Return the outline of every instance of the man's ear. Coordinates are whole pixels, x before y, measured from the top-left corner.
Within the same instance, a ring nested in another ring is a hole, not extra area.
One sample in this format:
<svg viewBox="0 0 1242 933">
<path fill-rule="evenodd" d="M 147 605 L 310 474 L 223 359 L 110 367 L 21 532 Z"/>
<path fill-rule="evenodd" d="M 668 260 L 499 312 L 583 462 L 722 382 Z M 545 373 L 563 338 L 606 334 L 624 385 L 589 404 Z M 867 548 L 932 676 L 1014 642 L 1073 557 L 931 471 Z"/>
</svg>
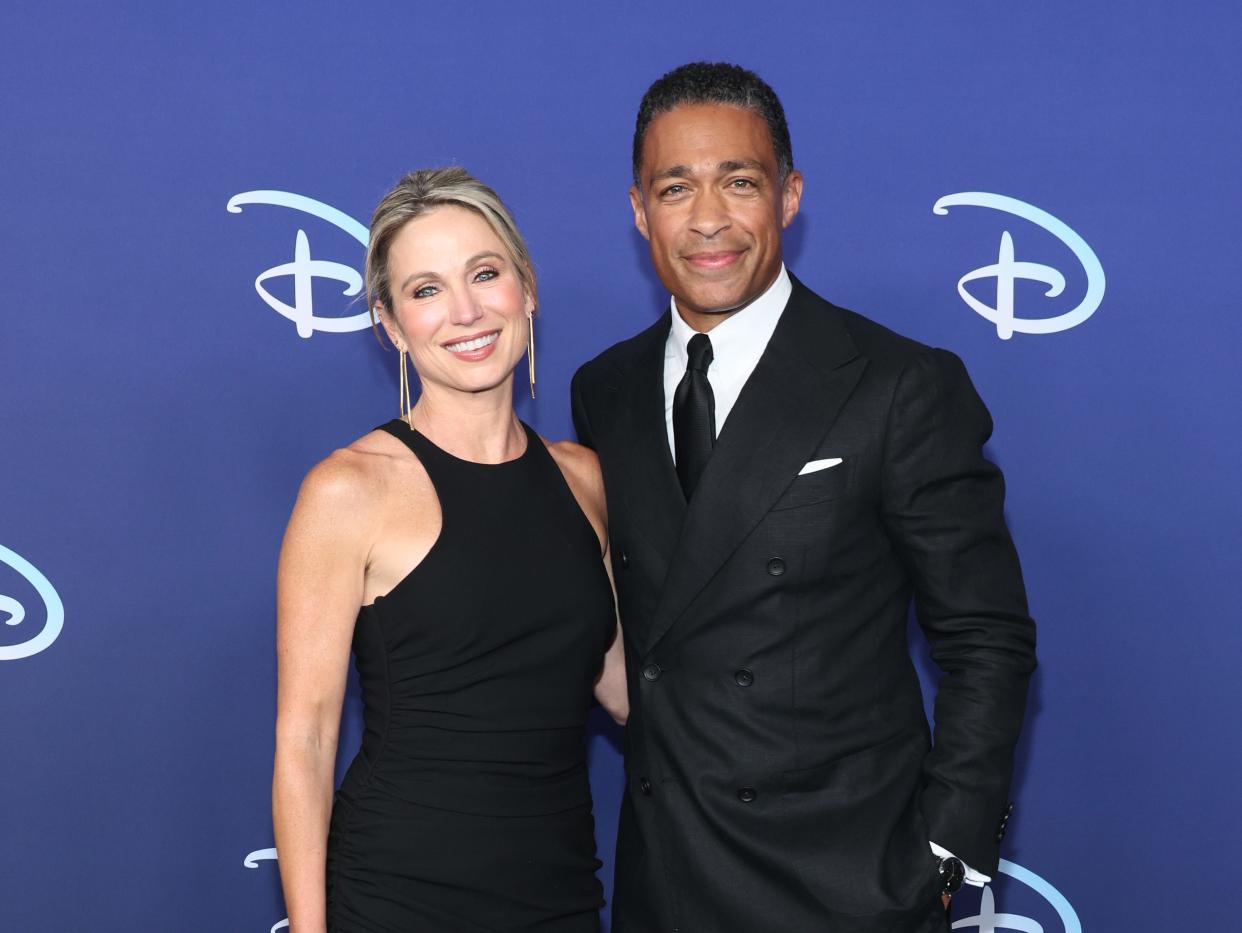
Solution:
<svg viewBox="0 0 1242 933">
<path fill-rule="evenodd" d="M 803 176 L 798 170 L 791 170 L 782 187 L 782 228 L 787 228 L 796 216 L 799 210 L 803 187 Z"/>
<path fill-rule="evenodd" d="M 636 228 L 645 239 L 650 240 L 644 203 L 636 185 L 629 188 L 629 195 L 631 204 L 634 214 L 634 220 Z"/>
</svg>

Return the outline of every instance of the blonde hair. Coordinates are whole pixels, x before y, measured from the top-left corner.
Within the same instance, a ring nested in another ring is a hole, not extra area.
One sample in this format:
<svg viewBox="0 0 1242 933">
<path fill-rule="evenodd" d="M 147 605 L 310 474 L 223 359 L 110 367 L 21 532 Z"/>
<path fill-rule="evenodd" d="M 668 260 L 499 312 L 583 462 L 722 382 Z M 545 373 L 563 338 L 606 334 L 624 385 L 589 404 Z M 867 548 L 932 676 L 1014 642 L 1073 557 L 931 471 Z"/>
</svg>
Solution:
<svg viewBox="0 0 1242 933">
<path fill-rule="evenodd" d="M 388 255 L 392 242 L 400 230 L 410 221 L 447 204 L 473 211 L 486 221 L 502 242 L 514 263 L 519 280 L 534 301 L 537 295 L 533 265 L 525 242 L 510 212 L 495 191 L 460 167 L 419 169 L 406 174 L 381 201 L 373 213 L 365 264 L 365 277 L 369 307 L 374 324 L 377 302 L 392 315 L 393 307 L 388 271 Z"/>
</svg>

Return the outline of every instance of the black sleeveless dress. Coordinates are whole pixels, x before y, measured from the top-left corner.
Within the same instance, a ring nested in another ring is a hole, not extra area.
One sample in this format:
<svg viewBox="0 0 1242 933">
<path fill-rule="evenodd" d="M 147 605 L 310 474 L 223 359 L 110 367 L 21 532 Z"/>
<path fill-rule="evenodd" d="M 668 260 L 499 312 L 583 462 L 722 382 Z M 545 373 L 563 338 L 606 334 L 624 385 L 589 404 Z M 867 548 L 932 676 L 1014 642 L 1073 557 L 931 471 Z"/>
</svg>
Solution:
<svg viewBox="0 0 1242 933">
<path fill-rule="evenodd" d="M 381 428 L 406 443 L 424 465 L 441 503 L 442 531 L 426 558 L 391 591 L 359 611 L 353 643 L 364 704 L 364 740 L 334 799 L 327 858 L 328 928 L 332 933 L 479 933 L 486 931 L 596 932 L 602 900 L 585 754 L 585 724 L 596 676 L 615 625 L 613 602 L 596 535 L 543 442 L 526 424 L 527 449 L 519 459 L 491 466 L 454 458 L 397 418 Z"/>
</svg>

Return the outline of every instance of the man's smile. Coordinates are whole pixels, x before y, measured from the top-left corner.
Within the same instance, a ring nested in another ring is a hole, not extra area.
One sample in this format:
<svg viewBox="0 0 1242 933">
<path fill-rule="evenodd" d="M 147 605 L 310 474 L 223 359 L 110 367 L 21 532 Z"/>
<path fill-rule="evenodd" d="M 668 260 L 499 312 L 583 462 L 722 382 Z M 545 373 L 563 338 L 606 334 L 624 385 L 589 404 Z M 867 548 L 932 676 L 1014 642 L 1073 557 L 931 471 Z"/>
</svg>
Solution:
<svg viewBox="0 0 1242 933">
<path fill-rule="evenodd" d="M 702 271 L 712 271 L 729 268 L 739 261 L 747 251 L 743 250 L 715 251 L 702 251 L 693 253 L 683 254 L 682 258 L 693 267 Z"/>
</svg>

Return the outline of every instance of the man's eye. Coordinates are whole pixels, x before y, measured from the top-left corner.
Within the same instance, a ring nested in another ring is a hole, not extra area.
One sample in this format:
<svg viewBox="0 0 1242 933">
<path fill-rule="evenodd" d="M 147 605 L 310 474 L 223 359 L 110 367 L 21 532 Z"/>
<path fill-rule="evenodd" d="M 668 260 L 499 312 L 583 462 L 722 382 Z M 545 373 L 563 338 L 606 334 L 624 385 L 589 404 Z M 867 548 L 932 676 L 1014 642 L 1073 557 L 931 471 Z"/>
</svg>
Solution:
<svg viewBox="0 0 1242 933">
<path fill-rule="evenodd" d="M 680 184 L 675 184 L 669 186 L 662 190 L 661 195 L 664 196 L 675 196 L 679 195 L 685 191 L 685 186 Z"/>
<path fill-rule="evenodd" d="M 734 188 L 742 189 L 755 187 L 754 183 L 751 180 L 743 178 L 739 178 L 731 181 L 730 186 Z"/>
</svg>

